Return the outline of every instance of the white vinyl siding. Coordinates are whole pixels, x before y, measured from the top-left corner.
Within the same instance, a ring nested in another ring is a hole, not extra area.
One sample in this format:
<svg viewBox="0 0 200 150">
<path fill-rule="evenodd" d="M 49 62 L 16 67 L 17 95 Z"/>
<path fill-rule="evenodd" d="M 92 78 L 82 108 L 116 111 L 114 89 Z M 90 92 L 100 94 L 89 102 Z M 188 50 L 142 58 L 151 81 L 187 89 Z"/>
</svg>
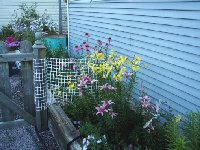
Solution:
<svg viewBox="0 0 200 150">
<path fill-rule="evenodd" d="M 1 0 L 0 5 L 0 28 L 3 26 L 8 24 L 8 23 L 15 17 L 11 15 L 14 14 L 14 10 L 16 10 L 18 9 L 20 4 L 25 3 L 29 6 L 34 5 L 32 4 L 37 3 L 37 9 L 38 13 L 42 15 L 45 11 L 46 9 L 47 14 L 52 18 L 55 23 L 59 24 L 59 5 L 58 0 Z M 67 33 L 67 21 L 66 12 L 67 10 L 66 5 L 62 0 L 62 12 L 63 32 L 66 33 Z M 20 15 L 20 12 L 19 13 Z"/>
<path fill-rule="evenodd" d="M 143 59 L 144 62 L 150 66 L 146 69 L 141 69 L 138 74 L 138 82 L 136 90 L 135 100 L 139 96 L 141 82 L 146 87 L 146 91 L 151 98 L 155 100 L 161 99 L 168 102 L 163 108 L 168 108 L 169 105 L 178 113 L 185 114 L 186 112 L 200 110 L 200 0 L 116 0 L 71 0 L 69 5 L 70 35 L 70 49 L 73 50 L 73 47 L 84 40 L 84 33 L 87 32 L 91 34 L 90 42 L 95 43 L 97 39 L 104 39 L 110 37 L 114 38 L 111 47 L 120 53 L 129 56 L 137 54 Z"/>
</svg>

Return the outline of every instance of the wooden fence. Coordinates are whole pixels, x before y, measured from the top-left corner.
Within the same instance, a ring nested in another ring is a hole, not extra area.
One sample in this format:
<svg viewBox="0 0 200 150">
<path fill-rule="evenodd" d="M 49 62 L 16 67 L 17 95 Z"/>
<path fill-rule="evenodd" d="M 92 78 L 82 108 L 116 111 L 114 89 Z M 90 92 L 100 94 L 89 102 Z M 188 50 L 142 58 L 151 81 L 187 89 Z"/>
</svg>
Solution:
<svg viewBox="0 0 200 150">
<path fill-rule="evenodd" d="M 37 127 L 37 130 L 41 131 L 45 130 L 49 127 L 55 137 L 58 144 L 61 150 L 68 150 L 72 149 L 74 150 L 78 150 L 82 149 L 82 142 L 80 139 L 80 134 L 75 128 L 69 119 L 63 111 L 59 105 L 52 104 L 48 108 L 49 114 L 47 114 L 47 69 L 45 55 L 45 48 L 41 41 L 37 40 L 33 46 L 32 46 L 30 42 L 26 41 L 21 42 L 20 47 L 20 53 L 7 52 L 6 47 L 4 42 L 0 41 L 0 122 L 14 121 L 17 114 L 23 117 L 23 119 Z M 21 61 L 21 74 L 23 89 L 23 95 L 24 99 L 23 104 L 23 108 L 13 101 L 11 93 L 11 89 L 9 73 L 9 63 L 14 61 Z"/>
<path fill-rule="evenodd" d="M 45 68 L 38 67 L 34 69 L 33 61 L 34 62 L 45 58 L 45 48 L 40 39 L 38 39 L 33 46 L 30 42 L 26 41 L 22 41 L 20 45 L 20 53 L 11 52 L 6 49 L 6 45 L 4 42 L 0 41 L 0 122 L 12 121 L 16 119 L 16 114 L 19 115 L 25 119 L 25 120 L 34 125 L 36 124 L 39 130 L 45 128 L 47 128 L 47 115 L 47 111 L 43 109 L 43 110 L 36 111 L 36 106 L 38 103 L 38 101 L 36 101 L 36 96 L 33 96 L 38 94 L 36 89 L 38 89 L 37 85 L 38 86 L 44 82 L 45 78 L 41 80 L 37 81 L 34 81 L 34 77 L 36 78 L 38 74 L 36 74 L 36 72 L 40 72 L 40 70 L 44 70 Z M 23 91 L 22 91 L 24 99 L 23 102 L 23 107 L 20 107 L 17 103 L 13 101 L 12 97 L 10 80 L 9 73 L 9 62 L 13 62 L 15 61 L 20 61 L 21 63 L 21 79 L 22 83 Z M 46 123 L 43 122 L 46 120 Z"/>
</svg>

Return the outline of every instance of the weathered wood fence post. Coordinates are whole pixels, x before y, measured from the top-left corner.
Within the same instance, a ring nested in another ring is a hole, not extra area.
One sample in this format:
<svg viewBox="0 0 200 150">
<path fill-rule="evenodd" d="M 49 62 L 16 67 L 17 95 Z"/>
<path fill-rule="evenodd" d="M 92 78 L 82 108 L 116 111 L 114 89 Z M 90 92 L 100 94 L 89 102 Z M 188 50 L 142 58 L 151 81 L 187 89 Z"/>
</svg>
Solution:
<svg viewBox="0 0 200 150">
<path fill-rule="evenodd" d="M 30 61 L 23 61 L 21 62 L 22 74 L 23 85 L 24 103 L 24 107 L 25 111 L 29 113 L 33 116 L 35 116 L 35 110 L 34 95 L 33 78 L 33 62 L 32 60 Z M 20 44 L 20 52 L 23 53 L 33 53 L 32 45 L 31 42 L 27 41 L 22 41 Z"/>
<path fill-rule="evenodd" d="M 48 127 L 47 108 L 46 104 L 47 100 L 47 82 L 46 77 L 47 77 L 46 61 L 45 56 L 46 58 L 46 49 L 41 40 L 42 35 L 37 35 L 39 33 L 36 33 L 36 39 L 34 46 L 33 44 L 34 58 L 33 62 L 34 80 L 34 95 L 36 111 L 36 126 L 38 131 L 46 130 Z"/>
<path fill-rule="evenodd" d="M 0 63 L 0 91 L 1 91 L 7 96 L 10 98 L 12 97 L 11 92 L 11 85 L 8 83 L 10 83 L 9 72 L 9 67 L 8 62 L 4 62 Z M 2 110 L 2 116 L 4 116 L 2 121 L 9 121 L 14 120 L 14 112 L 10 110 L 6 107 L 3 105 L 1 106 L 0 106 Z M 0 41 L 0 54 L 4 54 L 7 53 L 6 48 L 6 46 L 4 42 Z"/>
</svg>

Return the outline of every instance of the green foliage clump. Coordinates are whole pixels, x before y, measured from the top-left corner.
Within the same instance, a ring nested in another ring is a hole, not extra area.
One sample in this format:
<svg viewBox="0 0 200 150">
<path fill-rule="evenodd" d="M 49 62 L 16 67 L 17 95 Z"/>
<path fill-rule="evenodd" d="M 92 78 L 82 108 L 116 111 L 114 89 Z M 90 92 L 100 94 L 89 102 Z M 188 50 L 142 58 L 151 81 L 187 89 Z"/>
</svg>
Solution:
<svg viewBox="0 0 200 150">
<path fill-rule="evenodd" d="M 177 117 L 171 119 L 171 120 L 167 125 L 165 130 L 166 132 L 166 136 L 168 144 L 167 147 L 168 150 L 199 150 L 200 148 L 200 112 L 193 112 L 188 114 L 185 120 L 181 122 L 180 123 L 182 123 L 182 125 L 179 124 L 179 120 L 178 122 L 177 119 Z"/>
<path fill-rule="evenodd" d="M 188 146 L 189 144 L 189 147 L 193 150 L 199 150 L 200 148 L 200 112 L 194 113 L 195 112 L 188 114 L 188 120 L 185 121 L 184 136 L 185 134 L 186 139 L 190 140 L 189 141 Z"/>
<path fill-rule="evenodd" d="M 51 49 L 48 45 L 49 44 L 45 44 L 46 50 L 46 58 L 69 58 L 69 55 L 67 51 L 62 48 L 62 46 L 59 47 L 54 50 Z"/>
<path fill-rule="evenodd" d="M 37 3 L 33 4 L 34 5 L 29 6 L 25 3 L 22 3 L 16 11 L 15 9 L 13 16 L 15 17 L 14 18 L 7 26 L 3 26 L 1 29 L 2 35 L 0 38 L 0 40 L 5 41 L 6 41 L 6 38 L 10 36 L 14 37 L 16 41 L 28 40 L 29 41 L 33 44 L 35 41 L 35 32 L 46 32 L 49 34 L 57 34 L 57 26 L 50 18 L 45 12 L 41 15 L 39 15 L 36 9 L 37 7 Z M 20 15 L 19 13 L 20 11 Z"/>
<path fill-rule="evenodd" d="M 8 26 L 3 26 L 1 29 L 2 35 L 0 36 L 0 40 L 4 41 L 7 39 L 5 38 L 14 34 L 14 31 L 11 24 L 6 25 Z"/>
</svg>

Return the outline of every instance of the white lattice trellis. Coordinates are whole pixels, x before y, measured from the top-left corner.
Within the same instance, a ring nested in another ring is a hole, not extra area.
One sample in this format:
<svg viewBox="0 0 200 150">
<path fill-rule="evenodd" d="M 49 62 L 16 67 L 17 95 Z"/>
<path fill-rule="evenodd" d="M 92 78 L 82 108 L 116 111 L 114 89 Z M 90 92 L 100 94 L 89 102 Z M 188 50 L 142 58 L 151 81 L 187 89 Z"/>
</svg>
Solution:
<svg viewBox="0 0 200 150">
<path fill-rule="evenodd" d="M 53 97 L 57 102 L 61 102 L 65 101 L 72 100 L 72 97 L 76 95 L 76 96 L 79 95 L 80 91 L 80 89 L 78 86 L 80 77 L 83 75 L 90 75 L 91 78 L 96 79 L 96 76 L 92 73 L 87 64 L 89 60 L 90 59 L 71 59 L 73 58 L 67 59 L 55 58 L 51 58 L 48 60 L 47 67 L 47 73 L 48 89 L 50 90 L 51 94 Z M 94 84 L 96 85 L 88 85 L 87 88 L 88 89 L 92 91 L 98 85 Z M 68 88 L 68 86 L 69 82 L 74 84 L 76 88 L 72 90 L 73 89 Z"/>
</svg>

